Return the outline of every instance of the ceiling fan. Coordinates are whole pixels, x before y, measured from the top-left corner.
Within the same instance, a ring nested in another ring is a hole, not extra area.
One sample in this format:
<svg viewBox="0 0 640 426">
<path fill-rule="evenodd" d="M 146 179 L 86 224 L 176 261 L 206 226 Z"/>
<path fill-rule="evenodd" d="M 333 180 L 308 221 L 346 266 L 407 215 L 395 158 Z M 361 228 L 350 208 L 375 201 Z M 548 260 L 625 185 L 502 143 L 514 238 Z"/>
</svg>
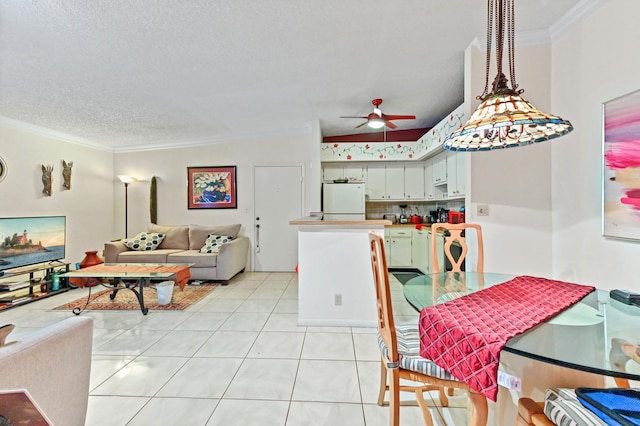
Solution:
<svg viewBox="0 0 640 426">
<path fill-rule="evenodd" d="M 415 119 L 416 115 L 389 115 L 383 114 L 380 108 L 379 108 L 382 102 L 382 99 L 378 98 L 371 101 L 374 106 L 373 112 L 366 116 L 342 116 L 339 118 L 360 118 L 368 120 L 355 127 L 360 128 L 366 124 L 370 127 L 376 129 L 381 128 L 386 125 L 389 129 L 395 129 L 398 127 L 390 120 Z"/>
</svg>

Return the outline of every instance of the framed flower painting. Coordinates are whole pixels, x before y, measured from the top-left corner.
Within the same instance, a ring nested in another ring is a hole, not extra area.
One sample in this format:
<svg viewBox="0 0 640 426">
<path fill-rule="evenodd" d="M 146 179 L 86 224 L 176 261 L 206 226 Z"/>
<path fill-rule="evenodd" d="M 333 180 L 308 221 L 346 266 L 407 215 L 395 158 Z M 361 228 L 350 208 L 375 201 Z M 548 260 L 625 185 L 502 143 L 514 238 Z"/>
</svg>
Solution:
<svg viewBox="0 0 640 426">
<path fill-rule="evenodd" d="M 607 237 L 640 240 L 640 90 L 634 92 L 609 101 L 603 104 L 604 127 L 603 136 L 604 141 L 603 152 L 603 235 Z"/>
<path fill-rule="evenodd" d="M 236 166 L 224 166 L 220 167 L 187 167 L 188 181 L 188 209 L 206 209 L 237 208 Z"/>
</svg>

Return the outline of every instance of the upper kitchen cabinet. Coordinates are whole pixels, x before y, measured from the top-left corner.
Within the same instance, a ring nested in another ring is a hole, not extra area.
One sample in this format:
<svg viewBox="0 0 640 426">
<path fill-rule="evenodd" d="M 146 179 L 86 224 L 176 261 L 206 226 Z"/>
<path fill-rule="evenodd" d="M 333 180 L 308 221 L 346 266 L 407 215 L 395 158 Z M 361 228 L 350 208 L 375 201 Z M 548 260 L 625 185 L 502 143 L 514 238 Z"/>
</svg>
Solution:
<svg viewBox="0 0 640 426">
<path fill-rule="evenodd" d="M 434 157 L 433 158 L 432 166 L 433 168 L 433 185 L 443 185 L 447 184 L 448 175 L 447 174 L 447 152 L 442 152 Z"/>
<path fill-rule="evenodd" d="M 413 164 L 405 164 L 404 169 L 404 191 L 406 200 L 425 200 L 425 168 L 423 162 Z"/>
<path fill-rule="evenodd" d="M 373 164 L 368 166 L 367 170 L 366 185 L 367 190 L 366 192 L 370 200 L 404 200 L 404 167 L 401 165 L 391 165 Z"/>
<path fill-rule="evenodd" d="M 428 201 L 435 201 L 436 199 L 435 192 L 435 188 L 433 178 L 433 158 L 426 160 L 424 168 L 425 186 L 424 184 L 425 190 L 425 199 Z"/>
<path fill-rule="evenodd" d="M 331 164 L 324 164 L 322 168 L 323 172 L 323 181 L 333 181 L 337 179 L 345 179 L 359 181 L 365 181 L 365 166 L 361 164 L 335 165 Z"/>
<path fill-rule="evenodd" d="M 465 193 L 465 161 L 466 159 L 465 154 L 449 151 L 447 155 L 447 191 L 449 199 L 460 198 L 464 197 Z"/>
</svg>

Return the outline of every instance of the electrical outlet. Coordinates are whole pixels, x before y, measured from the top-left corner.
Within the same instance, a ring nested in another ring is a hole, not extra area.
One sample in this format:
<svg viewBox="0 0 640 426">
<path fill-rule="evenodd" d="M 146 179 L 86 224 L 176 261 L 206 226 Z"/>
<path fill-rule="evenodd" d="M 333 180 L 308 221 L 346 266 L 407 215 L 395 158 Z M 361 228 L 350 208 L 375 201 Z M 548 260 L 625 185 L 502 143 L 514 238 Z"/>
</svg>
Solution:
<svg viewBox="0 0 640 426">
<path fill-rule="evenodd" d="M 477 205 L 477 216 L 489 216 L 489 206 L 486 204 L 481 204 Z"/>
<path fill-rule="evenodd" d="M 334 297 L 334 305 L 337 306 L 341 306 L 342 304 L 342 294 L 335 294 Z"/>
</svg>

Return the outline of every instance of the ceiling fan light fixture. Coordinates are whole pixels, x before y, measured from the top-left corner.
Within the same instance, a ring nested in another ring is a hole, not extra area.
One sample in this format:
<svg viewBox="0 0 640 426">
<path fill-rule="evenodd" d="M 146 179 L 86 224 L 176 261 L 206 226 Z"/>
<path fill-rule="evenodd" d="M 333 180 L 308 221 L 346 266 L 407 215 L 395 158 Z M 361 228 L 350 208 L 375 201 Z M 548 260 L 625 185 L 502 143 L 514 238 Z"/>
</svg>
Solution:
<svg viewBox="0 0 640 426">
<path fill-rule="evenodd" d="M 514 50 L 515 19 L 514 0 L 488 0 L 487 48 L 485 86 L 483 93 L 476 98 L 482 101 L 466 123 L 446 138 L 443 144 L 445 149 L 453 151 L 484 151 L 528 145 L 560 137 L 572 131 L 573 127 L 570 122 L 557 116 L 541 112 L 521 96 L 522 90 L 517 90 L 518 86 L 515 81 Z M 497 74 L 492 85 L 492 91 L 488 94 L 488 81 L 491 57 L 491 47 L 493 23 L 495 24 Z M 505 20 L 506 28 L 511 88 L 502 70 L 503 47 L 505 34 Z"/>
<path fill-rule="evenodd" d="M 372 117 L 374 118 L 369 118 L 367 124 L 370 128 L 377 129 L 381 128 L 385 126 L 385 121 L 380 117 Z"/>
</svg>

